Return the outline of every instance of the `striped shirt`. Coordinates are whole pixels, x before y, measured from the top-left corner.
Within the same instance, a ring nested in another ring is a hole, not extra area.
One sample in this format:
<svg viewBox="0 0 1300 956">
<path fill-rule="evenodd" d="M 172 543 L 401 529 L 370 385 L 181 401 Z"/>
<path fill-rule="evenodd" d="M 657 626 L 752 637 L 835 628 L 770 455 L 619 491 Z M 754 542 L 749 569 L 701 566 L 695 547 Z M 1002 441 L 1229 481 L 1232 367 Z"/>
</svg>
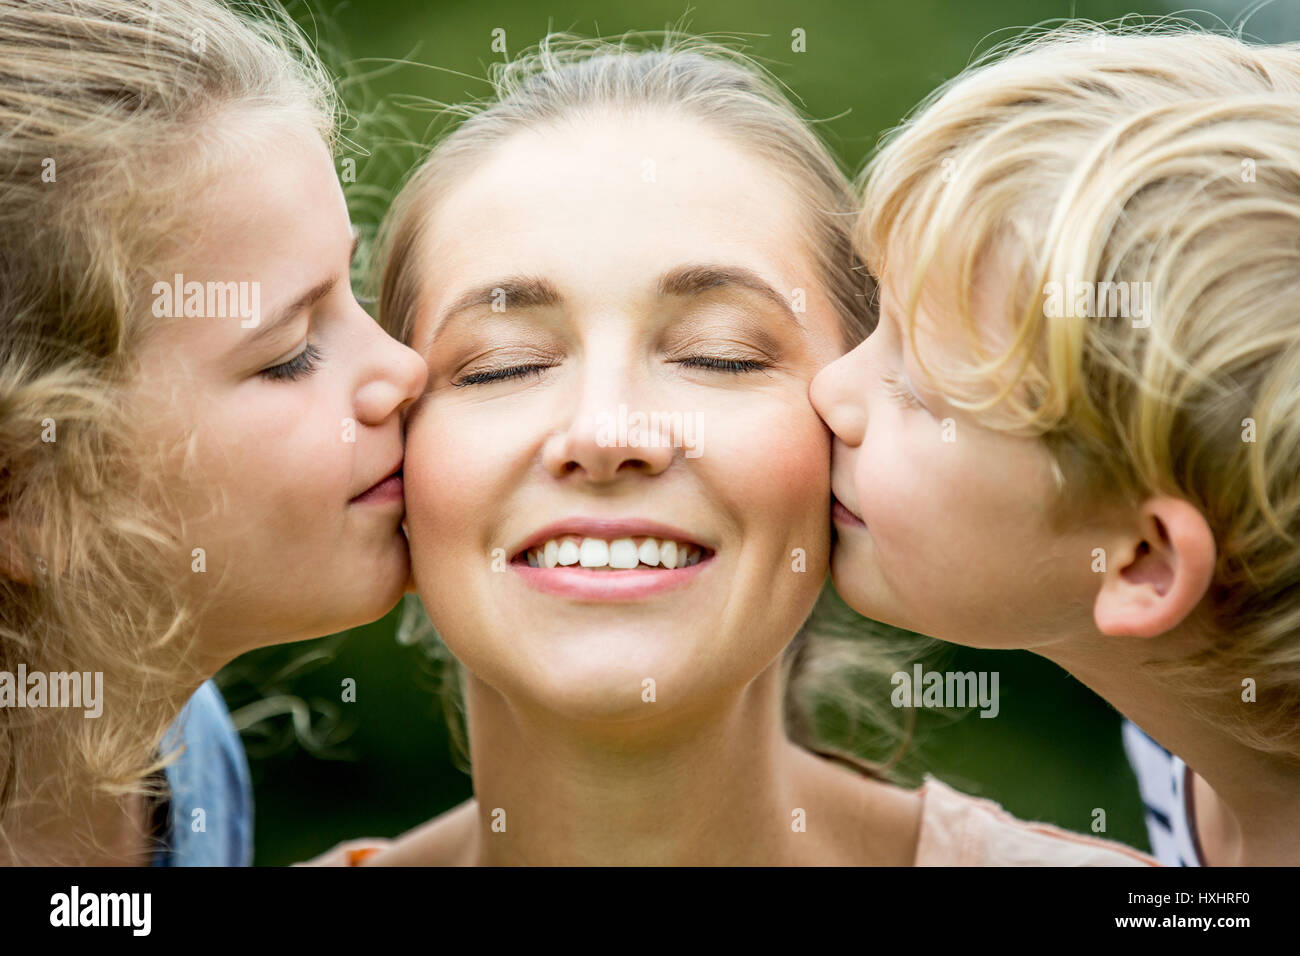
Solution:
<svg viewBox="0 0 1300 956">
<path fill-rule="evenodd" d="M 1122 727 L 1123 746 L 1138 781 L 1153 856 L 1166 866 L 1206 866 L 1196 832 L 1192 784 L 1195 775 L 1180 758 L 1170 753 L 1130 721 L 1125 720 Z"/>
</svg>

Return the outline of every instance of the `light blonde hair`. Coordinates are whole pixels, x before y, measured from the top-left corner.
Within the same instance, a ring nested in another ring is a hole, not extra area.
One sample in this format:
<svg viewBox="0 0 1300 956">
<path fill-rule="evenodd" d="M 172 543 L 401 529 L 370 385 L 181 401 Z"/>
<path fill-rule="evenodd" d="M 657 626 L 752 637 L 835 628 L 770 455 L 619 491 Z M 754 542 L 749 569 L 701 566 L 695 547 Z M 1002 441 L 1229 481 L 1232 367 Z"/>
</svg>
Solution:
<svg viewBox="0 0 1300 956">
<path fill-rule="evenodd" d="M 939 321 L 959 327 L 968 360 L 938 376 L 952 403 L 976 412 L 1011 412 L 990 425 L 1042 437 L 1057 468 L 1058 492 L 1052 511 L 1059 527 L 1085 517 L 1094 505 L 1134 504 L 1156 493 L 1180 496 L 1202 511 L 1215 535 L 1218 554 L 1208 606 L 1216 635 L 1212 647 L 1187 659 L 1151 664 L 1170 685 L 1221 714 L 1238 741 L 1262 751 L 1300 759 L 1300 265 L 1300 44 L 1256 45 L 1176 20 L 1102 26 L 1075 21 L 1000 48 L 930 96 L 891 137 L 866 168 L 858 246 L 883 285 L 898 292 L 901 319 L 916 345 L 916 312 L 923 298 L 956 306 Z M 973 291 L 982 282 L 1005 291 L 1005 300 L 977 319 Z M 1124 314 L 1118 287 L 1100 283 L 1139 283 L 1124 290 L 1146 293 L 1145 315 Z M 1234 707 L 1246 676 L 1258 680 L 1258 703 Z M 1051 304 L 1060 290 L 1074 300 Z"/>
<path fill-rule="evenodd" d="M 124 399 L 137 346 L 154 321 L 145 299 L 206 185 L 237 148 L 251 146 L 267 129 L 252 120 L 303 120 L 331 140 L 336 110 L 330 78 L 288 16 L 275 3 L 229 5 L 211 1 L 0 0 L 0 165 L 6 186 L 0 194 L 0 513 L 6 574 L 0 577 L 0 670 L 104 672 L 103 713 L 98 719 L 60 719 L 58 712 L 0 708 L 0 853 L 13 853 L 32 817 L 73 813 L 89 793 L 150 793 L 162 735 L 201 675 L 193 659 L 195 612 L 181 592 L 191 559 L 156 463 L 139 454 L 139 422 Z M 51 758 L 59 771 L 48 779 L 33 779 L 32 765 L 48 771 Z M 83 834 L 85 847 L 100 846 L 95 834 Z"/>
<path fill-rule="evenodd" d="M 381 228 L 377 251 L 379 317 L 382 325 L 397 339 L 408 342 L 428 278 L 416 255 L 440 200 L 495 148 L 519 131 L 602 115 L 605 111 L 663 111 L 696 119 L 772 165 L 796 195 L 806 213 L 803 239 L 837 313 L 844 345 L 851 348 L 876 326 L 874 284 L 854 252 L 850 233 L 857 210 L 852 184 L 836 159 L 771 76 L 745 54 L 709 39 L 671 33 L 633 35 L 614 41 L 553 34 L 513 61 L 493 65 L 489 98 L 451 110 L 465 118 L 412 173 Z M 881 728 L 896 715 L 874 704 L 885 695 L 863 694 L 859 679 L 885 671 L 879 645 L 839 626 L 804 628 L 787 649 L 786 724 L 793 739 L 829 751 L 833 746 L 818 734 L 817 710 L 830 706 L 838 711 L 848 738 L 860 741 L 859 728 Z M 407 601 L 401 632 L 406 642 L 422 639 L 444 671 L 444 706 L 462 770 L 468 766 L 459 665 L 435 634 L 417 600 Z"/>
</svg>

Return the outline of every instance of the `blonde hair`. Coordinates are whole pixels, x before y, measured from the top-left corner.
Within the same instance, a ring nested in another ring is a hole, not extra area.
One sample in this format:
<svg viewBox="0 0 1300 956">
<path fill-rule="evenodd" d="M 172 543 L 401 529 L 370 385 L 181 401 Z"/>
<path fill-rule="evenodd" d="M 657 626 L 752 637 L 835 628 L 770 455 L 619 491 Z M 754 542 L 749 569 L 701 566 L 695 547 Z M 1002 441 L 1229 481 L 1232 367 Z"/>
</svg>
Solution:
<svg viewBox="0 0 1300 956">
<path fill-rule="evenodd" d="M 851 231 L 858 207 L 850 180 L 825 145 L 765 70 L 744 54 L 713 41 L 668 32 L 656 48 L 644 42 L 661 34 L 636 34 L 617 41 L 550 35 L 535 49 L 510 62 L 494 64 L 489 99 L 452 109 L 465 120 L 436 146 L 403 187 L 381 229 L 376 257 L 380 322 L 394 337 L 408 343 L 427 278 L 415 254 L 430 226 L 431 210 L 486 154 L 519 131 L 596 115 L 601 111 L 664 110 L 694 118 L 773 165 L 797 196 L 806 214 L 803 238 L 836 310 L 844 345 L 851 348 L 875 327 L 874 284 L 854 252 Z M 881 726 L 894 716 L 854 684 L 854 678 L 883 670 L 877 647 L 858 634 L 847 637 L 814 627 L 803 629 L 787 649 L 786 726 L 792 737 L 811 744 L 819 742 L 813 710 L 831 697 L 851 727 Z M 463 770 L 467 765 L 459 666 L 433 631 L 418 601 L 407 601 L 401 634 L 406 642 L 422 639 L 444 671 L 443 703 Z"/>
<path fill-rule="evenodd" d="M 103 713 L 98 719 L 56 719 L 56 712 L 0 708 L 0 842 L 12 854 L 21 810 L 70 813 L 88 793 L 149 793 L 163 734 L 201 675 L 192 656 L 196 615 L 181 592 L 190 559 L 155 461 L 145 461 L 137 448 L 139 424 L 125 400 L 136 344 L 149 332 L 150 311 L 142 299 L 190 216 L 201 189 L 222 169 L 233 144 L 250 144 L 263 132 L 245 129 L 252 117 L 303 118 L 330 140 L 335 110 L 329 77 L 279 5 L 182 0 L 147 3 L 126 0 L 0 0 L 0 164 L 6 184 L 0 202 L 0 546 L 8 573 L 0 577 L 0 670 L 104 672 Z M 41 781 L 27 771 L 37 755 L 56 762 L 59 773 Z M 95 834 L 84 834 L 82 845 L 99 846 Z"/>
<path fill-rule="evenodd" d="M 1190 500 L 1206 517 L 1216 537 L 1217 561 L 1208 606 L 1217 632 L 1211 648 L 1186 659 L 1151 664 L 1166 682 L 1219 712 L 1242 744 L 1293 759 L 1300 755 L 1300 342 L 1300 44 L 1255 45 L 1178 21 L 1107 26 L 1076 22 L 1020 40 L 992 54 L 931 95 L 891 137 L 866 168 L 858 246 L 883 285 L 898 291 L 902 320 L 914 344 L 918 303 L 924 298 L 953 304 L 970 359 L 938 376 L 947 395 L 960 408 L 1011 413 L 992 425 L 1042 437 L 1058 470 L 1053 516 L 1064 525 L 1097 505 L 1134 504 L 1150 495 L 1171 494 Z M 979 329 L 972 300 L 981 280 L 1005 294 Z M 1259 679 L 1258 704 L 1230 707 L 1248 676 Z M 1123 293 L 1143 296 L 1139 308 L 1125 311 Z"/>
</svg>

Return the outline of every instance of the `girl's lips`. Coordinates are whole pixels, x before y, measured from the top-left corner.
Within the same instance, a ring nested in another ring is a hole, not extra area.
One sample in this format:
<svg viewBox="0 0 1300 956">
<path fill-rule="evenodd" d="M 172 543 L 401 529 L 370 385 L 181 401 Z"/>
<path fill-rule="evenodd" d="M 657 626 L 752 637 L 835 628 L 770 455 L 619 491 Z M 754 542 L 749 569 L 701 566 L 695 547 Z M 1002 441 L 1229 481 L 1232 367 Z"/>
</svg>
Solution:
<svg viewBox="0 0 1300 956">
<path fill-rule="evenodd" d="M 399 471 L 377 483 L 366 491 L 351 500 L 350 504 L 404 502 L 404 489 L 401 471 Z"/>
<path fill-rule="evenodd" d="M 512 562 L 509 566 L 527 585 L 541 592 L 581 602 L 597 603 L 641 600 L 689 585 L 710 568 L 715 556 L 711 551 L 696 564 L 680 568 L 644 568 L 621 570 L 583 568 L 577 565 L 536 568 L 524 563 Z"/>
<path fill-rule="evenodd" d="M 836 523 L 850 527 L 854 527 L 867 528 L 864 521 L 844 506 L 837 498 L 832 498 L 832 518 Z"/>
</svg>

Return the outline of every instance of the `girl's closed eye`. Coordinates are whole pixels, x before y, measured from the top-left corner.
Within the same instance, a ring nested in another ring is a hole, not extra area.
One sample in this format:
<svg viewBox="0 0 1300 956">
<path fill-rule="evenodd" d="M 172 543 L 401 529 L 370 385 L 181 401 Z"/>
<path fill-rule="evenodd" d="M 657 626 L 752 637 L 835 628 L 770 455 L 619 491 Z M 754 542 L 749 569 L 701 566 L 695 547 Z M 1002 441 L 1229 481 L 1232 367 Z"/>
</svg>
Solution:
<svg viewBox="0 0 1300 956">
<path fill-rule="evenodd" d="M 304 348 L 292 358 L 285 362 L 264 369 L 257 374 L 270 381 L 295 381 L 310 375 L 316 370 L 323 355 L 321 349 L 309 341 Z"/>
</svg>

